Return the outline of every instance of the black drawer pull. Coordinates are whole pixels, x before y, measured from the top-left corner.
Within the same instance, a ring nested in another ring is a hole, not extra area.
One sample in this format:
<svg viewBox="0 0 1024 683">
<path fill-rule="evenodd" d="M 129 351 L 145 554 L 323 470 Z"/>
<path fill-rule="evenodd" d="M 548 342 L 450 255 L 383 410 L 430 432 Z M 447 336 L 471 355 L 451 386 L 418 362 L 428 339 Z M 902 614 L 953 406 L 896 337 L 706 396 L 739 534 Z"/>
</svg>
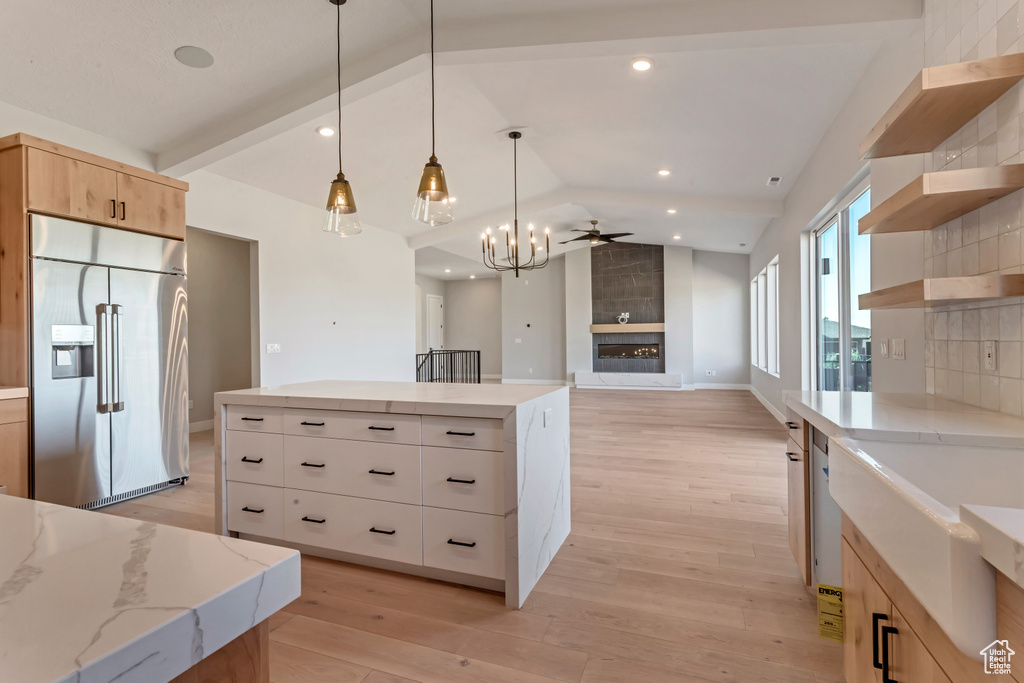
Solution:
<svg viewBox="0 0 1024 683">
<path fill-rule="evenodd" d="M 475 432 L 459 432 L 450 430 L 445 433 L 448 435 L 457 436 L 461 436 L 470 437 L 475 436 Z"/>
<path fill-rule="evenodd" d="M 246 506 L 242 508 L 243 511 L 252 513 L 261 514 L 265 511 L 263 508 L 258 509 L 252 508 L 250 508 Z"/>
<path fill-rule="evenodd" d="M 882 669 L 883 665 L 879 655 L 879 621 L 888 621 L 888 616 L 881 613 L 872 613 L 872 641 L 873 667 L 877 669 Z"/>
<path fill-rule="evenodd" d="M 469 480 L 459 479 L 448 477 L 446 481 L 450 483 L 469 484 L 476 484 L 476 479 Z"/>
<path fill-rule="evenodd" d="M 304 467 L 317 468 L 325 468 L 326 464 L 324 463 L 318 464 L 312 463 L 304 462 L 300 465 Z"/>
<path fill-rule="evenodd" d="M 881 630 L 883 642 L 882 645 L 882 661 L 883 683 L 898 683 L 896 680 L 890 677 L 890 660 L 889 635 L 898 635 L 899 632 L 897 628 L 888 626 L 883 626 Z"/>
<path fill-rule="evenodd" d="M 373 533 L 381 534 L 390 536 L 396 534 L 396 530 L 384 530 L 376 529 L 375 527 L 371 527 L 369 531 Z"/>
<path fill-rule="evenodd" d="M 261 457 L 258 459 L 254 460 L 244 456 L 241 459 L 241 461 L 246 463 L 257 464 L 262 463 L 264 459 Z"/>
<path fill-rule="evenodd" d="M 785 423 L 787 427 L 792 430 L 796 430 L 799 429 L 799 425 L 797 423 L 790 421 L 788 421 Z"/>
<path fill-rule="evenodd" d="M 452 539 L 448 539 L 447 543 L 452 545 L 470 548 L 476 547 L 476 542 L 467 543 L 456 541 Z"/>
<path fill-rule="evenodd" d="M 388 472 L 375 470 L 376 469 L 371 469 L 368 473 L 375 475 L 390 476 L 395 476 L 395 471 Z"/>
<path fill-rule="evenodd" d="M 799 462 L 800 460 L 796 455 L 795 453 L 790 452 L 786 452 L 786 455 L 789 460 L 793 462 Z"/>
<path fill-rule="evenodd" d="M 300 422 L 301 426 L 306 426 L 321 427 L 325 426 L 325 423 L 321 422 L 317 423 L 304 421 Z"/>
<path fill-rule="evenodd" d="M 368 428 L 369 430 L 382 431 L 395 431 L 395 427 L 385 427 L 369 426 Z"/>
<path fill-rule="evenodd" d="M 301 521 L 309 522 L 317 524 L 324 524 L 326 521 L 326 519 L 317 519 L 304 516 Z"/>
<path fill-rule="evenodd" d="M 242 417 L 241 420 L 244 421 L 259 422 L 263 422 L 265 418 L 260 418 Z"/>
</svg>

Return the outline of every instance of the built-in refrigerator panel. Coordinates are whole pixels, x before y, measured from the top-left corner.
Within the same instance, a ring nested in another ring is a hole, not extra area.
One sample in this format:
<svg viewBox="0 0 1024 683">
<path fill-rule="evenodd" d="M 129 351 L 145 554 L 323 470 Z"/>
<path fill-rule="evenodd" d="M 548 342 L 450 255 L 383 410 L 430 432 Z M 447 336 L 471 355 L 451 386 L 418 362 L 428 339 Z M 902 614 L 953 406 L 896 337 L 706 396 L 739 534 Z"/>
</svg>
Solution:
<svg viewBox="0 0 1024 683">
<path fill-rule="evenodd" d="M 33 326 L 32 393 L 34 436 L 34 491 L 37 499 L 70 506 L 80 505 L 111 496 L 110 457 L 110 415 L 100 409 L 106 387 L 96 381 L 103 376 L 103 354 L 104 324 L 102 310 L 108 302 L 108 268 L 45 260 L 34 260 L 32 265 L 33 297 Z"/>
<path fill-rule="evenodd" d="M 160 482 L 164 482 L 188 476 L 188 416 L 187 330 L 185 278 L 175 275 L 110 268 L 110 298 L 114 308 L 113 318 L 119 356 L 116 360 L 116 391 L 122 405 L 112 416 L 112 486 L 114 497 Z"/>
</svg>

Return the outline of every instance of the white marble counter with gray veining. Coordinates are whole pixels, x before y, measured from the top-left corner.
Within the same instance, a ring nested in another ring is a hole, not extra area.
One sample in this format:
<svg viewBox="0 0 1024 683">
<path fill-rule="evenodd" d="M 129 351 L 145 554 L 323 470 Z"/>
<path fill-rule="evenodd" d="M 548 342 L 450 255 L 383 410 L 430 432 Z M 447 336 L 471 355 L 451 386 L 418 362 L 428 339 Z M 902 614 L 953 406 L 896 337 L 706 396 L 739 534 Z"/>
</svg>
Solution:
<svg viewBox="0 0 1024 683">
<path fill-rule="evenodd" d="M 784 395 L 786 405 L 830 438 L 846 437 L 874 441 L 905 441 L 999 447 L 1024 448 L 1024 419 L 937 397 L 929 394 L 896 393 L 786 391 Z"/>
<path fill-rule="evenodd" d="M 100 683 L 159 683 L 171 680 L 297 598 L 300 591 L 299 553 L 288 549 L 12 497 L 0 496 L 0 681 Z"/>
<path fill-rule="evenodd" d="M 974 505 L 960 505 L 960 518 L 978 533 L 980 539 L 982 557 L 994 567 L 1020 586 L 1024 587 L 1024 510 L 1015 508 Z"/>
</svg>

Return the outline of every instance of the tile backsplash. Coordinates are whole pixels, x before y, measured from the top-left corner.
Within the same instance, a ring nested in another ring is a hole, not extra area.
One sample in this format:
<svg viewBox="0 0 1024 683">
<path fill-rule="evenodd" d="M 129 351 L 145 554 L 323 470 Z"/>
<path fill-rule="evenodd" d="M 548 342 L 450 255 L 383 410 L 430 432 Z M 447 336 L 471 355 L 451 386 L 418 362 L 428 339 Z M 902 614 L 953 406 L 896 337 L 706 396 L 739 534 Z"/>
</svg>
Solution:
<svg viewBox="0 0 1024 683">
<path fill-rule="evenodd" d="M 1024 403 L 1024 384 L 1021 371 L 1024 361 L 1022 320 L 1024 297 L 983 303 L 934 308 L 925 313 L 925 360 L 927 392 L 948 398 L 1021 417 Z M 986 274 L 1024 274 L 1024 219 L 1024 191 L 1019 191 L 931 231 L 924 241 L 924 277 L 950 277 Z M 935 66 L 1021 52 L 1024 32 L 1024 0 L 925 0 L 925 66 Z M 1020 83 L 925 158 L 925 172 L 1024 163 L 1024 88 Z M 996 342 L 996 370 L 985 370 L 982 355 L 983 341 Z"/>
</svg>

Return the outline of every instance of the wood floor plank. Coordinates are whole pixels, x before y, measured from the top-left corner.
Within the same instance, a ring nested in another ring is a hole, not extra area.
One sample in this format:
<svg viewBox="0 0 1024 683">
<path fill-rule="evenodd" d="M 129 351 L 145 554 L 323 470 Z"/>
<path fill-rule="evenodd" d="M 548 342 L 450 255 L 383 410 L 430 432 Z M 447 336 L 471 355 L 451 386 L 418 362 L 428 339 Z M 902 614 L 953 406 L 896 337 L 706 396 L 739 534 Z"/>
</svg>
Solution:
<svg viewBox="0 0 1024 683">
<path fill-rule="evenodd" d="M 329 681 L 333 683 L 359 683 L 365 680 L 370 672 L 368 668 L 294 646 L 285 644 L 271 639 L 270 646 L 270 656 L 271 668 L 270 677 L 271 683 L 306 683 L 310 681 Z"/>
</svg>

